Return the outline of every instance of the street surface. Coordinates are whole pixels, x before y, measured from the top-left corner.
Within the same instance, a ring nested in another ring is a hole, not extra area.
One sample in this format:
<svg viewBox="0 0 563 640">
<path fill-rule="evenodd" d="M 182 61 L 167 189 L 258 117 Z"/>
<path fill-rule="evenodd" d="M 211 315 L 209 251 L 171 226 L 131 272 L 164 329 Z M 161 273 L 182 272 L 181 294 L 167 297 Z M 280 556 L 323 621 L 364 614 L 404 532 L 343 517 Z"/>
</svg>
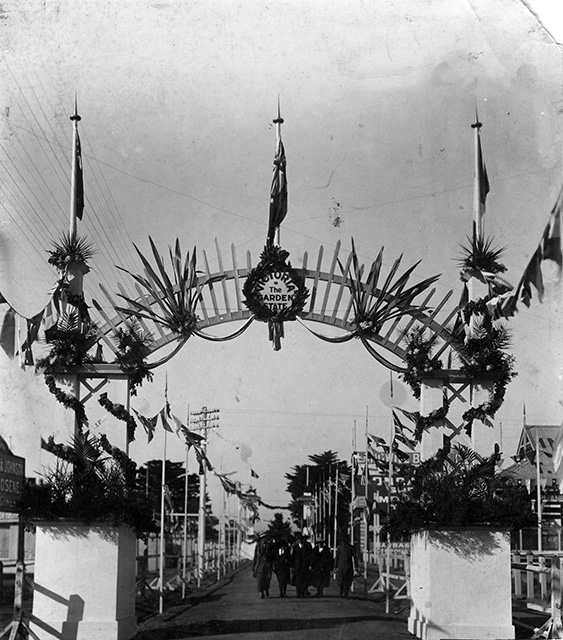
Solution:
<svg viewBox="0 0 563 640">
<path fill-rule="evenodd" d="M 338 598 L 338 589 L 334 581 L 326 591 L 323 598 L 296 599 L 294 587 L 288 587 L 288 598 L 280 599 L 275 575 L 272 580 L 269 598 L 261 599 L 256 587 L 250 566 L 246 566 L 227 579 L 222 581 L 200 597 L 194 597 L 191 603 L 172 608 L 140 625 L 137 640 L 154 640 L 200 638 L 230 640 L 254 639 L 273 640 L 295 639 L 322 640 L 405 639 L 414 638 L 407 630 L 407 612 L 406 601 L 390 602 L 390 615 L 385 614 L 385 597 L 376 593 L 369 599 L 364 599 L 363 579 L 355 582 L 356 591 L 347 599 Z"/>
</svg>

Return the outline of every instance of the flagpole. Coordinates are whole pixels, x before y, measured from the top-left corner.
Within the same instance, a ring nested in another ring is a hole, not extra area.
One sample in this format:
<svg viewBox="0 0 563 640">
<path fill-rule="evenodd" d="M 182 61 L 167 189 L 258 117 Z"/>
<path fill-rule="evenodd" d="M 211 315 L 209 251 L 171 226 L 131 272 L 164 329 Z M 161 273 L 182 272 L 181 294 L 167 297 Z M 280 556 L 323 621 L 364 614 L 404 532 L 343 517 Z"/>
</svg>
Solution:
<svg viewBox="0 0 563 640">
<path fill-rule="evenodd" d="M 538 431 L 536 431 L 536 488 L 537 510 L 538 534 L 538 552 L 542 553 L 542 514 L 541 491 L 541 469 L 540 460 L 539 437 Z"/>
<path fill-rule="evenodd" d="M 473 235 L 474 241 L 483 237 L 484 231 L 484 224 L 481 213 L 480 201 L 481 183 L 479 149 L 480 143 L 479 132 L 482 124 L 479 120 L 476 106 L 475 111 L 475 121 L 471 126 L 474 130 L 474 179 L 473 202 Z"/>
<path fill-rule="evenodd" d="M 278 94 L 278 111 L 277 118 L 273 120 L 273 123 L 276 124 L 276 153 L 279 148 L 281 140 L 281 125 L 284 121 L 280 113 L 280 98 Z M 281 247 L 280 225 L 278 225 L 276 229 L 275 235 L 275 239 L 274 243 Z"/>
<path fill-rule="evenodd" d="M 187 550 L 187 535 L 188 513 L 188 496 L 189 488 L 188 465 L 189 444 L 185 438 L 185 479 L 184 488 L 185 492 L 184 503 L 184 519 L 183 542 L 182 581 L 182 599 L 185 599 L 186 587 Z M 190 409 L 188 404 L 187 415 L 187 427 L 189 430 L 190 418 Z"/>
<path fill-rule="evenodd" d="M 75 93 L 75 105 L 74 114 L 69 118 L 74 124 L 73 128 L 72 147 L 71 172 L 70 222 L 69 229 L 70 239 L 76 236 L 77 227 L 76 202 L 76 193 L 77 161 L 77 154 L 76 152 L 78 136 L 78 123 L 81 119 L 77 112 L 77 99 Z"/>
<path fill-rule="evenodd" d="M 365 527 L 365 537 L 364 560 L 364 590 L 367 586 L 367 569 L 369 549 L 369 541 L 368 530 L 369 524 L 367 515 L 368 509 L 368 499 L 369 495 L 368 488 L 369 477 L 368 466 L 369 462 L 368 455 L 368 416 L 369 406 L 366 404 L 365 429 L 365 495 L 364 519 Z"/>
<path fill-rule="evenodd" d="M 392 371 L 390 371 L 390 401 L 391 409 L 390 432 L 390 441 L 388 463 L 388 491 L 387 516 L 388 524 L 390 519 L 391 500 L 393 481 L 392 472 L 393 474 L 393 454 L 395 433 L 393 416 L 394 404 L 394 395 Z M 390 603 L 389 604 L 390 584 L 390 553 L 391 549 L 389 529 L 386 535 L 386 613 L 389 613 Z"/>
<path fill-rule="evenodd" d="M 165 469 L 167 440 L 167 430 L 164 428 L 164 443 L 161 476 L 161 497 L 160 520 L 160 546 L 159 555 L 160 559 L 159 570 L 159 613 L 163 612 L 164 575 L 164 528 L 165 506 Z"/>
<path fill-rule="evenodd" d="M 338 500 L 338 494 L 339 472 L 339 468 L 337 463 L 336 472 L 335 497 L 334 518 L 334 523 L 333 546 L 333 557 L 335 557 L 336 551 L 337 528 Z"/>
</svg>

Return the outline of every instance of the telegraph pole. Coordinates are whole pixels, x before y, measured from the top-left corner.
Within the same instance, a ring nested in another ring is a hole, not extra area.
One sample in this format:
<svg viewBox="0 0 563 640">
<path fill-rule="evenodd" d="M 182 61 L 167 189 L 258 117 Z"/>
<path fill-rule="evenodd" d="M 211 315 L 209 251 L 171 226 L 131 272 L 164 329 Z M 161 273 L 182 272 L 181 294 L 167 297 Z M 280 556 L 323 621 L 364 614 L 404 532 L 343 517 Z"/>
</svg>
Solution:
<svg viewBox="0 0 563 640">
<path fill-rule="evenodd" d="M 207 468 L 205 460 L 200 460 L 199 479 L 199 499 L 198 522 L 198 552 L 197 577 L 198 587 L 200 587 L 204 572 L 205 566 L 205 540 L 206 512 L 206 474 Z M 207 436 L 209 429 L 218 428 L 218 417 L 219 409 L 209 409 L 204 406 L 200 411 L 192 414 L 193 418 L 192 423 L 197 431 L 201 432 L 204 438 L 202 442 L 203 455 L 207 456 Z"/>
</svg>

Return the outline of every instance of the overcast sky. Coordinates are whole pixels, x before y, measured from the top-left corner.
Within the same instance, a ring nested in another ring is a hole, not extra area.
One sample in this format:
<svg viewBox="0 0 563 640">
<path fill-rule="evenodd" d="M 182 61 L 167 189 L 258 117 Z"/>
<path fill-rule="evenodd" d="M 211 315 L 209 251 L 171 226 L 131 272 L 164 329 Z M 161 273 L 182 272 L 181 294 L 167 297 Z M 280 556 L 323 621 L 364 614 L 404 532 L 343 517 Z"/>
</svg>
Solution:
<svg viewBox="0 0 563 640">
<path fill-rule="evenodd" d="M 115 292 L 117 281 L 129 284 L 113 265 L 140 270 L 133 243 L 146 252 L 150 235 L 162 252 L 179 237 L 184 249 L 206 250 L 215 269 L 215 237 L 224 253 L 233 243 L 240 257 L 250 249 L 255 264 L 264 245 L 275 135 L 272 125 L 280 95 L 289 185 L 289 211 L 281 230 L 281 242 L 297 265 L 306 251 L 315 256 L 321 243 L 330 254 L 338 240 L 349 251 L 352 237 L 363 260 L 372 261 L 382 245 L 386 266 L 403 252 L 405 267 L 419 260 L 418 278 L 440 273 L 439 293 L 462 292 L 455 258 L 471 229 L 474 113 L 477 105 L 483 126 L 481 139 L 490 182 L 485 228 L 506 251 L 507 278 L 515 284 L 538 244 L 561 184 L 561 53 L 556 21 L 543 12 L 549 33 L 520 0 L 459 0 L 354 2 L 301 0 L 271 3 L 256 0 L 192 2 L 179 1 L 6 0 L 0 15 L 1 74 L 0 101 L 0 289 L 21 314 L 34 315 L 44 302 L 56 276 L 45 261 L 49 241 L 67 229 L 71 115 L 75 91 L 78 97 L 87 202 L 79 232 L 91 238 L 98 249 L 86 285 L 86 295 L 101 300 L 98 282 Z M 350 459 L 354 427 L 362 439 L 368 410 L 370 432 L 386 435 L 390 418 L 379 394 L 389 375 L 356 341 L 342 345 L 324 344 L 295 323 L 287 327 L 281 352 L 273 352 L 264 325 L 256 323 L 242 338 L 219 346 L 193 338 L 166 368 L 172 409 L 182 416 L 205 405 L 221 409 L 220 428 L 210 436 L 209 455 L 214 465 L 248 483 L 250 466 L 260 475 L 256 489 L 269 504 L 287 504 L 284 474 L 311 455 L 331 449 Z M 561 424 L 561 318 L 554 271 L 546 270 L 546 302 L 522 310 L 511 323 L 518 374 L 497 417 L 507 455 L 512 454 L 521 428 L 524 401 L 530 423 Z M 164 370 L 133 399 L 132 406 L 151 416 L 162 406 Z M 140 433 L 130 452 L 140 462 L 162 455 L 162 433 L 148 446 Z M 183 459 L 181 442 L 168 440 L 171 459 Z M 14 439 L 22 456 L 24 434 L 1 433 Z"/>
</svg>

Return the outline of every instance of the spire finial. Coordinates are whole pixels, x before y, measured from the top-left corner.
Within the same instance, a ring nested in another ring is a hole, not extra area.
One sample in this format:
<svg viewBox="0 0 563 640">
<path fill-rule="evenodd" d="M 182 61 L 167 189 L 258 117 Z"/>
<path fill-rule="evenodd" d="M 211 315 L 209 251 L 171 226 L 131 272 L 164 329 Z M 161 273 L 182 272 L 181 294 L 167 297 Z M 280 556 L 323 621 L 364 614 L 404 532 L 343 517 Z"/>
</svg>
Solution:
<svg viewBox="0 0 563 640">
<path fill-rule="evenodd" d="M 71 117 L 70 115 L 70 120 L 73 121 L 77 122 L 81 120 L 81 118 L 78 114 L 77 107 L 77 95 L 75 91 L 74 109 L 74 113 Z"/>
<path fill-rule="evenodd" d="M 273 123 L 278 124 L 282 124 L 284 121 L 280 114 L 280 97 L 278 93 L 278 111 L 277 118 L 273 120 Z"/>
<path fill-rule="evenodd" d="M 477 108 L 477 104 L 475 104 L 475 122 L 471 125 L 471 129 L 472 128 L 480 129 L 482 127 L 482 123 L 479 120 Z"/>
</svg>

